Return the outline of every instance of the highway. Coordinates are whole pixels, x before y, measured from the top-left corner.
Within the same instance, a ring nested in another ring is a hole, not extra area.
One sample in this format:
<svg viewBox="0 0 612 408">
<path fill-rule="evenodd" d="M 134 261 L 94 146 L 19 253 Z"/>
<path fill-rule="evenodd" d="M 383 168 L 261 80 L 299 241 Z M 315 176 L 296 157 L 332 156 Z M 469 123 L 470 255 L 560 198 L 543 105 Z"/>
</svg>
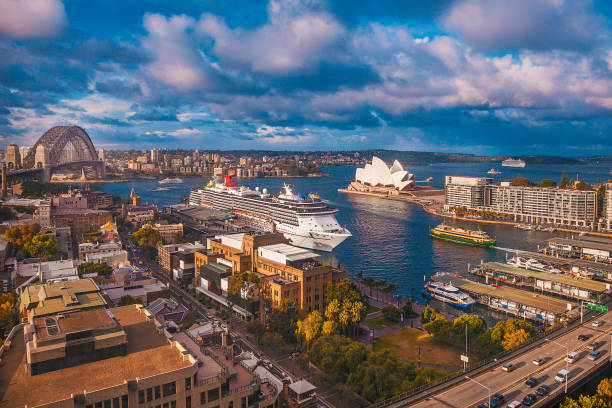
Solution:
<svg viewBox="0 0 612 408">
<path fill-rule="evenodd" d="M 600 316 L 586 320 L 582 326 L 576 328 L 561 336 L 545 342 L 538 346 L 504 363 L 511 363 L 516 367 L 512 372 L 506 372 L 502 370 L 502 363 L 495 366 L 490 370 L 470 377 L 473 381 L 466 379 L 454 386 L 410 406 L 419 408 L 434 407 L 474 407 L 487 402 L 490 390 L 491 397 L 498 392 L 504 395 L 505 401 L 502 407 L 515 400 L 522 403 L 524 396 L 530 393 L 534 393 L 538 386 L 545 384 L 551 388 L 550 395 L 543 397 L 539 397 L 533 407 L 544 407 L 551 398 L 565 392 L 565 383 L 561 384 L 554 379 L 555 375 L 561 370 L 567 367 L 569 371 L 569 383 L 570 389 L 573 380 L 580 379 L 596 365 L 607 364 L 610 358 L 610 354 L 612 330 L 612 317 Z M 594 361 L 590 361 L 587 357 L 590 352 L 586 346 L 594 341 L 599 343 L 598 349 L 601 353 L 600 357 Z M 566 353 L 576 351 L 580 356 L 573 364 L 566 363 L 565 359 Z M 537 380 L 536 387 L 530 388 L 524 383 L 529 376 Z M 593 320 L 605 321 L 602 327 L 592 327 Z M 532 363 L 535 358 L 541 358 L 546 361 L 538 366 Z M 581 333 L 590 336 L 585 342 L 577 338 Z M 398 407 L 407 405 L 399 403 L 391 405 Z"/>
</svg>

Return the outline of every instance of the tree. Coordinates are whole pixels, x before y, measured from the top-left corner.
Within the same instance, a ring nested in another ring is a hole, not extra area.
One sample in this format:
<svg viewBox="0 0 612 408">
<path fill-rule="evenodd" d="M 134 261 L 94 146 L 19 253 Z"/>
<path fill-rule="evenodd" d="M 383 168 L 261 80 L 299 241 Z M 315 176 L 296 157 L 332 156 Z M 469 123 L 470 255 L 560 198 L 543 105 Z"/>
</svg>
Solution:
<svg viewBox="0 0 612 408">
<path fill-rule="evenodd" d="M 442 315 L 438 315 L 438 317 L 431 321 L 427 323 L 423 326 L 424 330 L 435 337 L 440 340 L 447 340 L 449 337 L 452 328 L 452 324 Z"/>
<path fill-rule="evenodd" d="M 319 337 L 322 331 L 323 321 L 323 317 L 319 311 L 315 310 L 308 315 L 306 319 L 297 322 L 296 337 L 298 341 L 304 348 L 308 348 L 313 341 Z"/>
<path fill-rule="evenodd" d="M 511 332 L 506 333 L 502 342 L 502 347 L 503 345 L 504 350 L 509 350 L 518 346 L 529 340 L 531 338 L 531 334 L 527 332 L 523 329 L 519 329 L 519 330 Z"/>
<path fill-rule="evenodd" d="M 522 186 L 527 187 L 532 185 L 530 181 L 526 178 L 519 174 L 518 176 L 513 179 L 510 180 L 511 184 L 514 186 Z"/>
<path fill-rule="evenodd" d="M 16 297 L 14 293 L 5 293 L 0 295 L 0 332 L 6 332 L 10 330 L 16 323 L 16 316 L 15 311 Z"/>
<path fill-rule="evenodd" d="M 14 220 L 17 219 L 17 215 L 8 207 L 6 207 L 2 206 L 1 208 L 0 206 L 0 221 Z"/>
<path fill-rule="evenodd" d="M 231 284 L 229 288 L 229 293 L 239 297 L 241 299 L 243 307 L 246 309 L 246 305 L 254 299 L 259 292 L 260 285 L 261 283 L 259 277 L 254 272 L 244 271 L 232 275 Z"/>
<path fill-rule="evenodd" d="M 89 262 L 85 262 L 77 267 L 79 277 L 82 277 L 83 275 L 96 274 L 100 277 L 108 277 L 113 274 L 113 269 L 108 265 Z"/>
<path fill-rule="evenodd" d="M 432 321 L 439 317 L 442 317 L 442 315 L 434 309 L 428 306 L 421 313 L 421 321 L 423 325 Z"/>
<path fill-rule="evenodd" d="M 31 241 L 26 243 L 24 247 L 25 251 L 32 257 L 37 257 L 44 261 L 48 261 L 54 259 L 59 247 L 57 241 L 53 237 L 46 235 L 37 235 L 32 237 Z"/>
<path fill-rule="evenodd" d="M 544 187 L 549 188 L 556 187 L 556 181 L 551 179 L 543 179 L 536 185 L 539 187 Z"/>
<path fill-rule="evenodd" d="M 133 238 L 137 245 L 138 245 L 143 249 L 143 253 L 153 260 L 156 254 L 157 245 L 161 242 L 161 237 L 158 231 L 157 231 L 152 228 L 147 226 L 148 227 L 143 227 L 133 233 Z"/>
<path fill-rule="evenodd" d="M 85 232 L 83 235 L 83 242 L 85 243 L 89 243 L 96 244 L 102 241 L 102 233 L 99 231 L 88 231 L 90 232 Z"/>
<path fill-rule="evenodd" d="M 562 177 L 559 185 L 561 189 L 566 189 L 570 187 L 571 181 L 567 175 L 567 172 L 565 171 L 562 172 Z"/>
<path fill-rule="evenodd" d="M 120 298 L 118 305 L 123 306 L 135 304 L 142 304 L 142 301 L 129 295 L 125 295 Z"/>
<path fill-rule="evenodd" d="M 583 177 L 582 176 L 580 180 L 577 184 L 576 182 L 575 188 L 576 190 L 587 191 L 592 191 L 593 189 L 593 187 L 584 181 Z"/>
<path fill-rule="evenodd" d="M 578 400 L 568 397 L 566 397 L 564 402 L 560 403 L 560 408 L 608 408 L 612 406 L 612 378 L 604 378 L 600 382 L 594 395 L 579 395 Z"/>
<path fill-rule="evenodd" d="M 325 312 L 325 317 L 339 324 L 339 327 L 346 332 L 351 332 L 356 333 L 359 323 L 365 318 L 368 305 L 367 297 L 358 289 L 356 285 L 349 280 L 345 278 L 336 283 L 329 286 L 328 291 L 328 296 L 329 302 Z"/>
<path fill-rule="evenodd" d="M 257 320 L 251 320 L 246 326 L 247 331 L 255 336 L 258 343 L 259 344 L 261 344 L 261 340 L 266 331 L 265 327 L 261 321 Z"/>
<path fill-rule="evenodd" d="M 397 321 L 396 322 L 401 320 L 402 310 L 393 306 L 390 305 L 383 308 L 382 311 L 383 316 L 389 320 L 393 321 Z"/>
<path fill-rule="evenodd" d="M 17 247 L 23 248 L 25 244 L 29 243 L 32 239 L 41 229 L 40 225 L 36 224 L 30 225 L 24 225 L 14 226 L 7 229 L 4 233 L 4 237 L 8 242 Z"/>
<path fill-rule="evenodd" d="M 487 325 L 483 318 L 477 315 L 462 315 L 454 320 L 451 335 L 452 338 L 455 343 L 464 343 L 465 339 L 465 326 L 467 325 L 468 338 L 470 343 L 487 330 Z"/>
<path fill-rule="evenodd" d="M 322 330 L 322 335 L 327 336 L 332 336 L 337 334 L 338 332 L 338 326 L 336 322 L 329 320 L 328 320 L 323 323 Z"/>
<path fill-rule="evenodd" d="M 269 323 L 269 330 L 278 334 L 288 343 L 293 343 L 296 341 L 295 332 L 297 325 L 299 310 L 295 302 L 287 300 L 282 300 L 278 308 L 273 310 L 270 314 Z"/>
</svg>

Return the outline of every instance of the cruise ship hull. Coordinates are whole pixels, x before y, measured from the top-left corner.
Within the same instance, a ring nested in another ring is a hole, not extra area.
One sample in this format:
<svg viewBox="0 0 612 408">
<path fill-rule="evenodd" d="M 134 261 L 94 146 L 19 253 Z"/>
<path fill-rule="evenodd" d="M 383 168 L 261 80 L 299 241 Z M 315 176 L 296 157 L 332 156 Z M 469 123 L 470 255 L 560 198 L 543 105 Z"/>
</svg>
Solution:
<svg viewBox="0 0 612 408">
<path fill-rule="evenodd" d="M 351 233 L 346 233 L 342 234 L 338 233 L 331 234 L 329 233 L 312 231 L 307 235 L 301 235 L 290 233 L 283 233 L 286 238 L 290 240 L 293 245 L 305 248 L 329 252 L 348 238 L 351 237 Z M 279 228 L 277 231 L 282 232 Z"/>
<path fill-rule="evenodd" d="M 475 241 L 465 238 L 444 234 L 434 230 L 430 230 L 430 235 L 431 237 L 447 241 L 452 242 L 473 246 L 480 246 L 491 247 L 496 245 L 496 240 L 482 241 Z"/>
</svg>

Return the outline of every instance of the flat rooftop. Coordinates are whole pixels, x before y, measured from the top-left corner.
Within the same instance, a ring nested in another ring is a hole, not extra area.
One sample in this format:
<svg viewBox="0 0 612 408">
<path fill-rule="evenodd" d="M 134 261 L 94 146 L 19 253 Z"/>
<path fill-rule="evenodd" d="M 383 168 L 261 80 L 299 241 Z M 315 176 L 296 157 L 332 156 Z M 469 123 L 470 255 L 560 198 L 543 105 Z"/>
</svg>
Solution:
<svg viewBox="0 0 612 408">
<path fill-rule="evenodd" d="M 612 273 L 612 266 L 611 264 L 576 258 L 557 257 L 535 252 L 521 252 L 521 256 L 528 258 L 531 258 L 542 261 L 548 264 L 560 266 L 577 266 L 592 271 L 598 271 L 606 273 Z"/>
<path fill-rule="evenodd" d="M 577 278 L 564 274 L 556 274 L 548 272 L 537 272 L 521 268 L 513 267 L 508 265 L 495 262 L 489 262 L 479 266 L 480 269 L 491 270 L 495 272 L 511 275 L 519 276 L 527 278 L 539 279 L 545 281 L 555 282 L 566 286 L 573 287 L 593 292 L 607 292 L 606 283 L 583 278 Z"/>
<path fill-rule="evenodd" d="M 63 335 L 70 333 L 86 330 L 90 330 L 99 327 L 107 325 L 113 325 L 114 323 L 110 313 L 107 309 L 94 309 L 65 314 L 63 318 L 54 317 L 53 321 L 57 324 L 59 331 L 56 335 Z M 38 338 L 43 339 L 55 334 L 49 334 L 47 328 L 47 320 L 51 317 L 38 317 L 33 319 L 33 324 L 35 325 Z"/>
<path fill-rule="evenodd" d="M 526 306 L 532 306 L 538 309 L 560 314 L 566 311 L 568 303 L 572 303 L 572 307 L 576 306 L 575 304 L 567 301 L 538 293 L 519 289 L 507 286 L 502 286 L 498 287 L 490 285 L 475 282 L 451 276 L 446 276 L 438 279 L 438 280 L 451 283 L 458 288 L 464 291 L 480 295 L 486 295 L 500 299 L 508 300 Z"/>
<path fill-rule="evenodd" d="M 578 239 L 556 238 L 552 238 L 547 241 L 550 242 L 561 245 L 566 245 L 574 247 L 595 249 L 599 250 L 612 252 L 612 242 L 607 242 L 602 240 L 586 239 Z"/>
<path fill-rule="evenodd" d="M 319 258 L 319 255 L 306 249 L 282 243 L 263 246 L 258 248 L 258 253 L 260 257 L 286 265 L 289 263 L 314 259 Z"/>
<path fill-rule="evenodd" d="M 93 362 L 33 376 L 28 376 L 24 368 L 25 360 L 23 330 L 18 332 L 12 342 L 12 346 L 3 357 L 3 365 L 0 371 L 0 406 L 11 407 L 35 406 L 45 403 L 70 398 L 72 394 L 78 394 L 107 388 L 122 384 L 126 381 L 165 373 L 192 366 L 191 362 L 181 354 L 179 350 L 167 341 L 164 335 L 158 333 L 154 325 L 137 306 L 132 305 L 110 309 L 115 318 L 128 335 L 127 355 Z"/>
</svg>

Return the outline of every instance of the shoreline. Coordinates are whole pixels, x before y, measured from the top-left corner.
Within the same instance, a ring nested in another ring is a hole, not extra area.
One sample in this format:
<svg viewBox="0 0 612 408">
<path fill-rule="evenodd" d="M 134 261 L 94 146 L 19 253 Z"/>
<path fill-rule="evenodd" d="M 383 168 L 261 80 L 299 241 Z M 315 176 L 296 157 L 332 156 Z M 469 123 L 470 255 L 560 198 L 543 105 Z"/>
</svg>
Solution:
<svg viewBox="0 0 612 408">
<path fill-rule="evenodd" d="M 385 195 L 381 193 L 351 190 L 347 188 L 340 188 L 336 190 L 341 193 L 362 195 L 375 197 L 388 200 L 408 202 L 413 204 L 420 205 L 426 213 L 436 216 L 444 218 L 481 223 L 511 226 L 522 225 L 523 223 L 508 221 L 503 221 L 476 219 L 456 216 L 443 213 L 431 207 L 429 200 L 420 199 L 416 197 L 410 197 L 406 195 Z M 566 228 L 554 227 L 555 231 L 559 231 L 569 233 L 584 233 L 590 235 L 608 238 L 612 238 L 612 233 L 608 233 L 595 231 L 585 231 Z"/>
</svg>

